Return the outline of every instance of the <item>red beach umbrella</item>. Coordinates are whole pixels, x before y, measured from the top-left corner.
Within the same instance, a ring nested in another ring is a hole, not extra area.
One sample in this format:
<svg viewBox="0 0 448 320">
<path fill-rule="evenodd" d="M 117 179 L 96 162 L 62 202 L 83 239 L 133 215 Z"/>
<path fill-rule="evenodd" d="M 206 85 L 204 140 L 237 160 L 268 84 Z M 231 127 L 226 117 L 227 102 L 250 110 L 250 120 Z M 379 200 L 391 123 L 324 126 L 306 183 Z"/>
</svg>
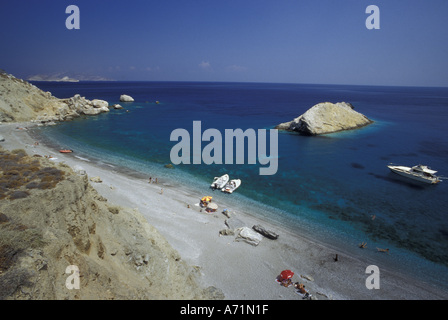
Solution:
<svg viewBox="0 0 448 320">
<path fill-rule="evenodd" d="M 290 270 L 283 270 L 280 275 L 282 279 L 287 279 L 285 280 L 292 278 L 294 274 L 295 273 Z"/>
</svg>

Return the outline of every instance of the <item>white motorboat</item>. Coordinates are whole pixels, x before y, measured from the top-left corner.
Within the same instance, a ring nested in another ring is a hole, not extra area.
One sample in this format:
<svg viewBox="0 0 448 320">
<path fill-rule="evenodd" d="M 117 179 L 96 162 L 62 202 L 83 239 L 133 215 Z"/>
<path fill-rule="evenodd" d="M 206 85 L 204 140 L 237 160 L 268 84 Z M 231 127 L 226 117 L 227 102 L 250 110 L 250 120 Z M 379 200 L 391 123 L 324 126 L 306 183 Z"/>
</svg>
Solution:
<svg viewBox="0 0 448 320">
<path fill-rule="evenodd" d="M 435 184 L 441 181 L 439 177 L 434 174 L 437 172 L 424 165 L 418 165 L 411 167 L 391 165 L 386 166 L 393 172 L 405 177 L 418 181 L 431 184 Z"/>
<path fill-rule="evenodd" d="M 229 181 L 229 176 L 230 175 L 226 174 L 220 177 L 215 177 L 212 184 L 211 183 L 211 188 L 214 189 L 220 189 L 224 188 Z"/>
<path fill-rule="evenodd" d="M 229 193 L 233 193 L 241 184 L 241 180 L 239 179 L 234 179 L 230 181 L 221 189 L 224 192 Z"/>
</svg>

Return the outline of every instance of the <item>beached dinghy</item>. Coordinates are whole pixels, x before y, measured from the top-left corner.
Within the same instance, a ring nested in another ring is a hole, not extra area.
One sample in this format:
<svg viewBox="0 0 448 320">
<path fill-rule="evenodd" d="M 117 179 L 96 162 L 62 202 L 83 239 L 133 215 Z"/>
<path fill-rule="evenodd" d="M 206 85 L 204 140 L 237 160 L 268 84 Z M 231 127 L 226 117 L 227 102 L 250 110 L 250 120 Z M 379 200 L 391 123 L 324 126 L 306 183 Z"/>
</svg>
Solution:
<svg viewBox="0 0 448 320">
<path fill-rule="evenodd" d="M 214 189 L 220 189 L 224 188 L 229 181 L 229 176 L 230 175 L 226 174 L 220 177 L 215 177 L 213 183 L 211 184 L 211 188 Z"/>
<path fill-rule="evenodd" d="M 233 179 L 225 185 L 225 187 L 221 189 L 224 192 L 229 193 L 233 193 L 241 184 L 241 180 L 239 179 Z"/>
</svg>

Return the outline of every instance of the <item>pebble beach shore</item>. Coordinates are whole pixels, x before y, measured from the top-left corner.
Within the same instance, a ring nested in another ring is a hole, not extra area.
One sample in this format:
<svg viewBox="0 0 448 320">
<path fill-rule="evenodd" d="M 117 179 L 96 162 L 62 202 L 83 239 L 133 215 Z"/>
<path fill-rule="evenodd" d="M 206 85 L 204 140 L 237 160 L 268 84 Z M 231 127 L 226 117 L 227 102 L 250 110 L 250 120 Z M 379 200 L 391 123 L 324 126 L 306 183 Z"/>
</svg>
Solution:
<svg viewBox="0 0 448 320">
<path fill-rule="evenodd" d="M 138 177 L 124 173 L 119 168 L 100 166 L 93 161 L 75 157 L 76 153 L 64 154 L 29 135 L 27 128 L 35 124 L 29 123 L 0 124 L 0 134 L 5 140 L 0 144 L 7 150 L 23 149 L 30 155 L 36 154 L 53 157 L 55 162 L 63 162 L 76 170 L 83 169 L 89 178 L 100 177 L 100 182 L 91 182 L 92 186 L 110 203 L 130 208 L 137 208 L 144 218 L 162 234 L 171 245 L 189 265 L 195 266 L 200 274 L 199 280 L 203 286 L 213 286 L 222 290 L 226 299 L 239 300 L 277 300 L 281 299 L 294 300 L 302 300 L 302 296 L 297 294 L 292 286 L 285 288 L 274 281 L 282 270 L 289 269 L 295 273 L 291 281 L 303 283 L 313 299 L 323 300 L 378 299 L 448 299 L 448 293 L 411 278 L 395 270 L 388 270 L 379 264 L 381 284 L 380 289 L 367 289 L 366 284 L 366 268 L 376 262 L 360 256 L 354 256 L 338 249 L 301 235 L 282 227 L 263 220 L 248 208 L 234 206 L 223 201 L 217 202 L 220 209 L 213 213 L 207 213 L 199 207 L 199 200 L 204 195 L 197 190 L 168 181 L 160 180 L 155 183 L 149 183 L 148 177 Z M 227 228 L 226 222 L 228 218 L 222 212 L 221 208 L 228 208 L 232 215 L 249 228 L 258 224 L 280 235 L 276 241 L 265 238 L 256 246 L 235 239 L 233 235 L 221 235 L 220 231 Z"/>
</svg>

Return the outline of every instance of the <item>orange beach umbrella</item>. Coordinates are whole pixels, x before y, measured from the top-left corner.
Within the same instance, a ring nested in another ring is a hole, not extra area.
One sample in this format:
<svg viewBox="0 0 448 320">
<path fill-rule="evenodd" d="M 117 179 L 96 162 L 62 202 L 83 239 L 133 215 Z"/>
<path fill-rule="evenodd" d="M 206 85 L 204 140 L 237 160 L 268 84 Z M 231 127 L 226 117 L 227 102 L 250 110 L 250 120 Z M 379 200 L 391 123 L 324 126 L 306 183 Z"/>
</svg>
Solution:
<svg viewBox="0 0 448 320">
<path fill-rule="evenodd" d="M 212 199 L 212 197 L 210 196 L 206 196 L 202 198 L 201 201 L 206 202 L 210 202 Z"/>
</svg>

